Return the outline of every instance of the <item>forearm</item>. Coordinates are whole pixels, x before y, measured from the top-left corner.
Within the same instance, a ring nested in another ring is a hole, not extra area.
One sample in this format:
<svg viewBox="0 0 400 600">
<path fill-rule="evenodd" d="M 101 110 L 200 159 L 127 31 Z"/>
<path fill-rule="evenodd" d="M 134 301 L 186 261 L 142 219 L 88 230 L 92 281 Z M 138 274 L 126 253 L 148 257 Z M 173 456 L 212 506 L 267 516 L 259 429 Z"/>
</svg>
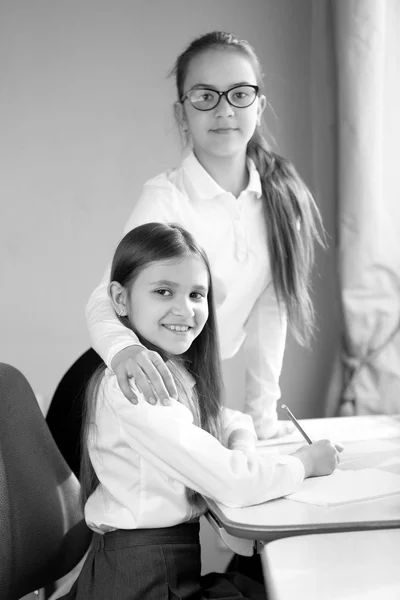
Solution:
<svg viewBox="0 0 400 600">
<path fill-rule="evenodd" d="M 254 450 L 256 446 L 257 437 L 252 419 L 250 416 L 240 411 L 224 407 L 222 410 L 221 418 L 222 422 L 222 440 L 224 445 L 229 449 Z"/>
<path fill-rule="evenodd" d="M 287 323 L 285 311 L 277 302 L 273 288 L 269 286 L 258 300 L 246 325 L 246 338 L 244 344 L 244 356 L 246 373 L 245 382 L 245 412 L 251 415 L 253 419 L 257 435 L 261 439 L 272 437 L 278 430 L 277 403 L 281 395 L 279 383 L 283 360 L 286 339 Z"/>
<path fill-rule="evenodd" d="M 104 427 L 108 440 L 112 430 L 110 424 L 118 414 L 118 435 L 123 435 L 124 442 L 162 472 L 203 495 L 210 497 L 229 506 L 245 506 L 259 503 L 291 493 L 304 478 L 304 469 L 300 460 L 295 457 L 283 456 L 263 456 L 255 451 L 249 453 L 225 448 L 211 435 L 192 424 L 192 417 L 188 409 L 175 400 L 168 409 L 158 405 L 152 406 L 141 400 L 137 406 L 132 406 L 121 394 L 115 382 L 110 379 L 111 388 L 102 396 L 114 398 L 109 414 L 103 412 Z M 99 436 L 103 428 L 98 422 Z"/>
<path fill-rule="evenodd" d="M 246 429 L 238 429 L 234 431 L 229 437 L 227 445 L 228 449 L 233 449 L 245 451 L 251 451 L 256 450 L 257 438 L 256 434 Z"/>
</svg>

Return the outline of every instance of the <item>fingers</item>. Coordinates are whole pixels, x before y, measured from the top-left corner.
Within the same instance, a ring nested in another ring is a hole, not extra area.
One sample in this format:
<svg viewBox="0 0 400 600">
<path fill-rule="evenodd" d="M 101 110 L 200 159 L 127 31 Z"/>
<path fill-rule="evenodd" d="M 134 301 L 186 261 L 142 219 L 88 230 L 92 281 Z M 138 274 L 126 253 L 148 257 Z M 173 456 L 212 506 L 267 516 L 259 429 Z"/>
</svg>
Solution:
<svg viewBox="0 0 400 600">
<path fill-rule="evenodd" d="M 137 384 L 148 401 L 153 404 L 152 400 L 159 400 L 164 405 L 170 405 L 170 395 L 177 398 L 177 392 L 173 378 L 168 368 L 160 356 L 155 352 L 144 352 L 137 356 L 137 365 L 133 375 Z"/>
<path fill-rule="evenodd" d="M 137 387 L 141 392 L 149 404 L 156 404 L 158 400 L 164 405 L 169 405 L 171 396 L 177 398 L 177 392 L 174 380 L 167 366 L 159 355 L 155 352 L 144 350 L 134 356 L 123 362 L 115 368 L 115 373 L 122 392 L 133 403 L 137 403 L 136 397 L 129 384 L 129 379 L 133 378 Z"/>
<path fill-rule="evenodd" d="M 127 399 L 131 401 L 133 404 L 137 404 L 138 402 L 135 392 L 131 388 L 129 380 L 134 379 L 136 386 L 143 394 L 147 402 L 151 404 L 156 404 L 157 400 L 147 378 L 142 370 L 134 360 L 129 359 L 128 361 L 118 366 L 115 370 L 116 377 L 121 390 Z"/>
<path fill-rule="evenodd" d="M 144 396 L 146 401 L 152 404 L 156 404 L 158 400 L 164 405 L 170 404 L 170 397 L 177 399 L 177 392 L 174 379 L 169 369 L 159 354 L 148 350 L 142 346 L 135 345 L 122 350 L 113 359 L 112 366 L 122 392 L 132 403 L 136 404 L 138 400 L 131 388 L 129 380 L 134 379 L 136 386 Z"/>
<path fill-rule="evenodd" d="M 340 454 L 343 450 L 344 448 L 343 444 L 342 444 L 338 442 L 332 443 L 334 442 L 330 442 L 331 448 L 333 447 L 334 449 L 335 469 L 340 463 L 340 459 L 341 460 Z"/>
<path fill-rule="evenodd" d="M 333 445 L 335 449 L 335 455 L 336 467 L 340 464 L 341 458 L 340 454 L 343 450 L 344 448 L 343 444 L 339 443 L 333 443 Z"/>
<path fill-rule="evenodd" d="M 155 353 L 151 353 L 153 364 L 157 371 L 159 375 L 159 379 L 152 382 L 157 394 L 161 399 L 165 397 L 169 404 L 169 397 L 176 399 L 178 398 L 175 382 L 169 369 L 165 363 L 159 355 Z M 157 387 L 157 383 L 159 384 Z"/>
<path fill-rule="evenodd" d="M 321 443 L 327 444 L 334 447 L 338 452 L 342 452 L 344 450 L 344 446 L 342 443 L 338 442 L 331 442 L 333 441 L 326 439 L 320 440 Z"/>
<path fill-rule="evenodd" d="M 278 421 L 278 429 L 270 439 L 278 438 L 286 435 L 292 433 L 295 429 L 294 425 L 291 422 L 287 421 Z"/>
<path fill-rule="evenodd" d="M 278 431 L 277 436 L 283 436 L 294 432 L 295 428 L 293 424 L 289 421 L 279 421 L 279 427 Z"/>
<path fill-rule="evenodd" d="M 142 393 L 145 399 L 148 403 L 153 405 L 157 404 L 159 398 L 158 397 L 152 385 L 147 376 L 141 368 L 137 365 L 135 368 L 134 373 L 132 377 L 134 380 L 137 387 Z"/>
<path fill-rule="evenodd" d="M 115 372 L 119 386 L 122 392 L 128 400 L 134 404 L 138 403 L 137 397 L 131 388 L 129 384 L 129 378 L 125 370 L 117 369 Z"/>
<path fill-rule="evenodd" d="M 339 454 L 343 451 L 344 447 L 341 443 L 334 443 L 329 440 L 325 439 L 318 442 L 313 446 L 320 445 L 320 449 L 325 448 L 325 455 L 328 462 L 325 464 L 329 465 L 328 471 L 331 473 L 337 468 L 340 463 L 341 458 Z"/>
</svg>

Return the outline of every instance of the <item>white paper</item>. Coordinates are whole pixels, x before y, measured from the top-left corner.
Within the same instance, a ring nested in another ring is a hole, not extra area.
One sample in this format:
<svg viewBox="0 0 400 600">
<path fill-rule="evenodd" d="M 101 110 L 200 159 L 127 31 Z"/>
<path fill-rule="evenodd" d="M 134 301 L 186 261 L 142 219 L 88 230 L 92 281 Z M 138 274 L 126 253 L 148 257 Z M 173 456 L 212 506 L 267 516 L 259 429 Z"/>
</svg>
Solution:
<svg viewBox="0 0 400 600">
<path fill-rule="evenodd" d="M 379 415 L 375 416 L 364 415 L 360 416 L 340 418 L 312 419 L 299 420 L 301 425 L 305 431 L 313 441 L 320 439 L 328 439 L 341 442 L 397 438 L 400 437 L 400 418 L 396 416 Z M 305 443 L 304 439 L 297 429 L 294 432 L 281 437 L 267 439 L 259 441 L 259 446 L 274 446 L 299 442 Z"/>
<path fill-rule="evenodd" d="M 400 475 L 389 472 L 376 469 L 367 469 L 338 471 L 337 469 L 332 475 L 321 477 L 309 478 L 304 481 L 298 491 L 286 496 L 287 499 L 315 505 L 328 506 L 332 506 L 354 502 L 358 502 L 395 494 L 400 494 Z"/>
</svg>

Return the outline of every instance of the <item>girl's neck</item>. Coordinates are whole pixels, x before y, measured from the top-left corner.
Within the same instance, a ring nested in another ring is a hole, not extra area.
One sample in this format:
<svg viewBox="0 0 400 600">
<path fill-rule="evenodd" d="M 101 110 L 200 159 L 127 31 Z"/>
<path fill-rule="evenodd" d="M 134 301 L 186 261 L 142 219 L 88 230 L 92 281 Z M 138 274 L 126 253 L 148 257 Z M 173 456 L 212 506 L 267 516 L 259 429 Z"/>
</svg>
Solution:
<svg viewBox="0 0 400 600">
<path fill-rule="evenodd" d="M 242 191 L 247 188 L 249 177 L 246 161 L 246 153 L 228 157 L 211 157 L 195 151 L 196 157 L 204 168 L 220 187 L 238 197 Z"/>
</svg>

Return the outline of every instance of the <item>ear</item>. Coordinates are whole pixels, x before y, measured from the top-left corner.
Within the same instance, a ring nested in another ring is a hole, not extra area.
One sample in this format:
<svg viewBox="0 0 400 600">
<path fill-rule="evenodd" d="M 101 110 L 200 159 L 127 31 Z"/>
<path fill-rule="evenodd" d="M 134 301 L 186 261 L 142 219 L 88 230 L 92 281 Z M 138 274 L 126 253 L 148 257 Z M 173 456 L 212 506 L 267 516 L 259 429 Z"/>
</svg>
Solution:
<svg viewBox="0 0 400 600">
<path fill-rule="evenodd" d="M 267 104 L 265 95 L 261 95 L 259 98 L 257 110 L 257 125 L 260 125 L 262 115 L 266 107 L 266 103 Z"/>
<path fill-rule="evenodd" d="M 119 283 L 113 280 L 108 287 L 108 294 L 114 309 L 118 316 L 127 316 L 127 296 L 126 289 Z"/>
<path fill-rule="evenodd" d="M 181 131 L 185 132 L 186 134 L 188 130 L 188 126 L 184 107 L 182 103 L 178 101 L 177 100 L 174 104 L 174 112 L 175 118 Z"/>
</svg>

